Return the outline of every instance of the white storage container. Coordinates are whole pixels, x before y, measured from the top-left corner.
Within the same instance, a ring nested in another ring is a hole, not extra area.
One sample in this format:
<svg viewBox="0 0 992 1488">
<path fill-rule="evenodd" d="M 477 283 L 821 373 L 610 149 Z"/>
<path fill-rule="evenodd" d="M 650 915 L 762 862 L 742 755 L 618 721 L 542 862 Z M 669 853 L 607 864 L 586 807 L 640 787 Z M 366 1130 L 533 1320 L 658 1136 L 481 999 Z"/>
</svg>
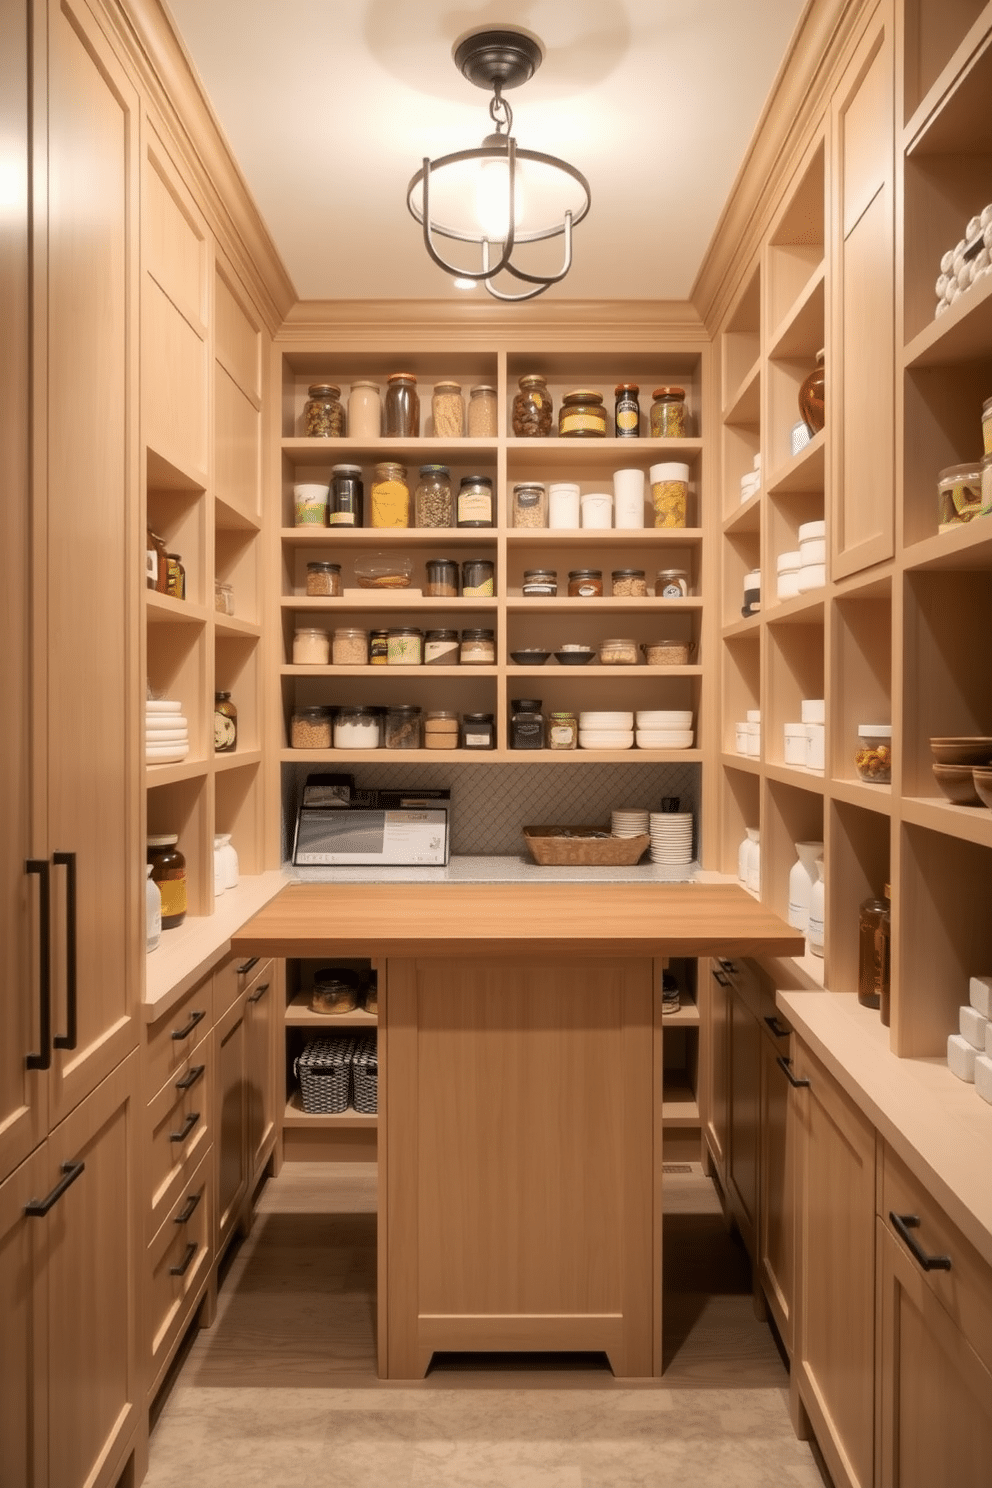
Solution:
<svg viewBox="0 0 992 1488">
<path fill-rule="evenodd" d="M 800 722 L 793 722 L 784 724 L 784 758 L 786 765 L 807 766 L 808 744 L 806 725 Z"/>
</svg>

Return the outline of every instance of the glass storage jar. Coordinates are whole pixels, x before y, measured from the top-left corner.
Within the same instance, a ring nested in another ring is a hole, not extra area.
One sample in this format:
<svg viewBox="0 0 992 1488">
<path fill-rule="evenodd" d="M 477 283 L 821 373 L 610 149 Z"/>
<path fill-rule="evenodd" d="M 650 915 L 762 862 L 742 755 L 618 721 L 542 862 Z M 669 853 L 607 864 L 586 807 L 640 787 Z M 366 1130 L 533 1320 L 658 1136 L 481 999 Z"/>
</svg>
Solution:
<svg viewBox="0 0 992 1488">
<path fill-rule="evenodd" d="M 646 597 L 647 593 L 646 574 L 644 570 L 630 569 L 613 570 L 611 574 L 612 588 L 613 597 Z"/>
<path fill-rule="evenodd" d="M 221 614 L 234 615 L 234 608 L 233 587 L 228 583 L 215 579 L 215 611 Z"/>
<path fill-rule="evenodd" d="M 518 379 L 519 390 L 514 397 L 512 408 L 512 430 L 515 437 L 548 437 L 552 432 L 553 412 L 552 400 L 545 377 L 537 374 L 527 374 Z"/>
<path fill-rule="evenodd" d="M 146 587 L 165 594 L 168 587 L 168 556 L 164 540 L 147 527 L 146 532 Z"/>
<path fill-rule="evenodd" d="M 335 748 L 352 749 L 375 749 L 381 746 L 380 711 L 366 704 L 341 705 L 335 710 L 333 727 Z"/>
<path fill-rule="evenodd" d="M 368 632 L 363 629 L 348 627 L 341 627 L 334 630 L 331 646 L 331 660 L 334 665 L 364 665 L 368 663 Z"/>
<path fill-rule="evenodd" d="M 517 749 L 539 750 L 544 747 L 544 720 L 541 710 L 541 700 L 533 699 L 511 699 L 510 748 Z"/>
<path fill-rule="evenodd" d="M 424 649 L 423 654 L 424 664 L 430 666 L 446 666 L 459 664 L 460 650 L 459 632 L 455 629 L 433 629 L 427 631 L 424 640 Z"/>
<path fill-rule="evenodd" d="M 303 420 L 303 432 L 306 437 L 341 438 L 344 434 L 345 421 L 344 408 L 340 401 L 340 387 L 330 384 L 313 384 L 308 389 L 309 397 L 304 407 Z"/>
<path fill-rule="evenodd" d="M 617 438 L 638 438 L 640 431 L 639 385 L 630 383 L 621 383 L 615 387 L 615 433 Z"/>
<path fill-rule="evenodd" d="M 358 380 L 351 384 L 348 402 L 348 436 L 353 439 L 372 440 L 380 438 L 381 429 L 381 405 L 379 385 L 369 380 Z"/>
<path fill-rule="evenodd" d="M 293 665 L 328 665 L 330 657 L 330 641 L 327 631 L 317 627 L 300 627 L 295 630 L 293 648 Z"/>
<path fill-rule="evenodd" d="M 511 525 L 515 528 L 543 528 L 547 526 L 548 516 L 548 502 L 546 486 L 538 483 L 522 483 L 514 486 L 511 507 Z"/>
<path fill-rule="evenodd" d="M 661 462 L 650 467 L 650 478 L 654 511 L 654 528 L 685 528 L 687 524 L 689 466 L 681 462 Z"/>
<path fill-rule="evenodd" d="M 461 585 L 462 596 L 480 598 L 492 597 L 495 591 L 494 564 L 491 560 L 472 559 L 462 562 Z"/>
<path fill-rule="evenodd" d="M 556 711 L 549 714 L 547 733 L 547 747 L 552 750 L 575 750 L 578 746 L 578 722 L 576 713 L 565 711 Z"/>
<path fill-rule="evenodd" d="M 419 748 L 421 742 L 422 708 L 411 705 L 395 705 L 387 707 L 385 715 L 384 740 L 386 748 L 410 750 Z"/>
<path fill-rule="evenodd" d="M 454 381 L 442 381 L 434 385 L 432 400 L 433 433 L 435 439 L 460 439 L 464 433 L 465 408 L 461 385 Z"/>
<path fill-rule="evenodd" d="M 638 661 L 638 650 L 636 641 L 632 638 L 613 638 L 603 640 L 599 647 L 599 659 L 601 664 L 608 665 L 636 665 Z"/>
<path fill-rule="evenodd" d="M 290 746 L 295 749 L 326 749 L 331 747 L 332 734 L 331 709 L 325 706 L 296 707 L 291 715 L 290 734 Z"/>
<path fill-rule="evenodd" d="M 238 716 L 236 705 L 231 701 L 231 692 L 218 690 L 215 694 L 214 715 L 214 741 L 215 753 L 232 752 L 237 748 Z"/>
<path fill-rule="evenodd" d="M 385 461 L 375 464 L 371 492 L 371 527 L 376 528 L 406 528 L 410 526 L 411 504 L 406 467 L 396 462 Z"/>
<path fill-rule="evenodd" d="M 420 467 L 420 479 L 414 495 L 414 525 L 418 528 L 454 527 L 454 506 L 449 468 L 442 465 L 425 465 Z"/>
<path fill-rule="evenodd" d="M 650 429 L 652 438 L 682 438 L 686 437 L 687 423 L 685 404 L 685 388 L 673 385 L 664 385 L 655 389 L 652 394 L 652 404 L 650 412 Z"/>
<path fill-rule="evenodd" d="M 525 597 L 553 597 L 557 595 L 558 584 L 557 571 L 545 569 L 524 570 L 522 592 Z"/>
<path fill-rule="evenodd" d="M 816 367 L 805 379 L 799 389 L 798 404 L 801 418 L 815 435 L 825 427 L 825 375 L 824 362 L 825 352 L 822 348 L 816 354 Z"/>
<path fill-rule="evenodd" d="M 495 732 L 494 715 L 490 713 L 467 713 L 463 715 L 461 727 L 461 744 L 463 748 L 490 750 L 495 748 Z"/>
<path fill-rule="evenodd" d="M 387 438 L 409 438 L 420 437 L 420 410 L 416 376 L 411 373 L 403 372 L 388 375 L 383 420 L 383 435 Z"/>
<path fill-rule="evenodd" d="M 982 513 L 983 499 L 983 462 L 975 460 L 947 467 L 938 472 L 938 527 L 942 532 L 967 523 Z"/>
<path fill-rule="evenodd" d="M 888 992 L 889 974 L 889 933 L 890 913 L 889 904 L 883 899 L 868 898 L 859 905 L 859 949 L 858 1002 L 866 1008 L 879 1009 L 881 1005 L 883 985 Z"/>
<path fill-rule="evenodd" d="M 603 596 L 603 580 L 602 571 L 590 569 L 569 571 L 568 596 L 585 598 Z"/>
<path fill-rule="evenodd" d="M 458 593 L 458 564 L 456 560 L 448 559 L 429 559 L 426 563 L 426 581 L 425 594 L 429 597 L 456 597 Z"/>
<path fill-rule="evenodd" d="M 342 591 L 341 578 L 341 565 L 322 561 L 312 561 L 307 563 L 306 592 L 309 597 L 332 596 L 340 596 Z"/>
<path fill-rule="evenodd" d="M 338 464 L 333 466 L 328 496 L 327 522 L 329 526 L 361 527 L 364 523 L 364 492 L 361 468 L 353 464 Z"/>
<path fill-rule="evenodd" d="M 161 928 L 165 930 L 178 927 L 185 920 L 187 911 L 187 867 L 184 855 L 178 850 L 178 834 L 149 835 L 147 842 L 147 860 L 152 869 L 151 878 L 158 888 L 161 898 Z"/>
<path fill-rule="evenodd" d="M 388 631 L 388 645 L 387 656 L 388 664 L 405 666 L 422 664 L 423 652 L 423 633 L 419 628 L 409 627 L 397 627 Z"/>
<path fill-rule="evenodd" d="M 167 594 L 179 600 L 186 600 L 186 575 L 180 553 L 167 553 Z"/>
<path fill-rule="evenodd" d="M 459 744 L 459 725 L 457 712 L 436 710 L 427 712 L 424 728 L 424 747 L 428 749 L 457 749 Z"/>
<path fill-rule="evenodd" d="M 471 527 L 476 528 L 494 526 L 494 511 L 492 482 L 490 478 L 480 475 L 468 475 L 462 477 L 457 498 L 457 526 L 461 528 Z"/>
<path fill-rule="evenodd" d="M 497 433 L 497 396 L 496 389 L 489 385 L 474 385 L 470 391 L 470 399 L 467 413 L 469 438 L 495 438 Z"/>
<path fill-rule="evenodd" d="M 564 394 L 558 420 L 558 432 L 560 437 L 605 437 L 607 430 L 607 416 L 602 395 L 590 389 L 580 389 Z"/>
<path fill-rule="evenodd" d="M 687 596 L 689 592 L 689 576 L 687 571 L 679 569 L 666 569 L 657 571 L 654 590 L 656 596 L 670 598 Z"/>
<path fill-rule="evenodd" d="M 462 629 L 460 647 L 460 665 L 494 665 L 496 660 L 495 633 L 493 629 L 481 628 Z"/>
<path fill-rule="evenodd" d="M 858 746 L 855 757 L 855 767 L 860 778 L 871 783 L 890 783 L 892 756 L 891 735 L 891 725 L 865 724 L 858 727 Z"/>
<path fill-rule="evenodd" d="M 369 635 L 369 660 L 371 665 L 388 665 L 388 629 L 383 628 L 370 630 Z"/>
</svg>

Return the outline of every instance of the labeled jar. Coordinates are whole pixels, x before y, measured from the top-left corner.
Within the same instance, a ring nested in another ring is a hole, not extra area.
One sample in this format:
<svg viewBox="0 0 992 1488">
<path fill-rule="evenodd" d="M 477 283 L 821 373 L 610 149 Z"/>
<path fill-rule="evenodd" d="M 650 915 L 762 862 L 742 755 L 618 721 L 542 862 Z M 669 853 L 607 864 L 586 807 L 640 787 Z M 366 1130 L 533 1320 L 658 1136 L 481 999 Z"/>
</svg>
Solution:
<svg viewBox="0 0 992 1488">
<path fill-rule="evenodd" d="M 369 635 L 369 660 L 371 665 L 388 665 L 388 629 L 383 628 L 370 630 Z"/>
<path fill-rule="evenodd" d="M 855 767 L 860 778 L 870 783 L 890 783 L 892 758 L 891 735 L 891 725 L 865 724 L 858 727 L 858 746 L 855 757 Z"/>
<path fill-rule="evenodd" d="M 449 468 L 442 465 L 425 465 L 420 468 L 420 477 L 414 496 L 414 521 L 417 528 L 453 527 L 454 523 L 454 506 Z"/>
<path fill-rule="evenodd" d="M 388 631 L 387 652 L 388 665 L 421 665 L 423 657 L 423 634 L 420 629 L 412 627 L 398 627 Z"/>
<path fill-rule="evenodd" d="M 577 482 L 551 482 L 548 489 L 548 527 L 559 529 L 577 529 L 580 525 L 580 488 Z"/>
<path fill-rule="evenodd" d="M 685 388 L 673 385 L 665 385 L 655 389 L 652 394 L 652 404 L 650 412 L 650 429 L 652 438 L 685 438 L 687 430 L 687 423 L 685 403 Z"/>
<path fill-rule="evenodd" d="M 524 570 L 522 592 L 525 597 L 553 597 L 557 595 L 558 584 L 557 571 L 545 569 Z"/>
<path fill-rule="evenodd" d="M 348 402 L 348 427 L 349 437 L 353 439 L 374 440 L 380 438 L 381 428 L 381 405 L 379 384 L 368 380 L 358 380 L 351 384 Z"/>
<path fill-rule="evenodd" d="M 654 588 L 655 597 L 675 598 L 689 595 L 689 576 L 687 571 L 678 568 L 657 570 Z"/>
<path fill-rule="evenodd" d="M 399 463 L 386 461 L 375 464 L 371 492 L 371 527 L 376 528 L 406 528 L 410 526 L 411 504 L 406 468 Z"/>
<path fill-rule="evenodd" d="M 290 746 L 295 749 L 326 749 L 331 747 L 332 735 L 332 717 L 330 708 L 323 706 L 296 707 L 292 713 L 290 727 Z"/>
<path fill-rule="evenodd" d="M 168 556 L 163 538 L 146 528 L 146 587 L 165 594 L 168 589 Z"/>
<path fill-rule="evenodd" d="M 435 439 L 460 439 L 464 436 L 465 408 L 461 385 L 454 381 L 443 381 L 434 385 L 432 400 L 433 433 Z"/>
<path fill-rule="evenodd" d="M 640 433 L 639 385 L 630 383 L 621 383 L 615 387 L 615 432 L 617 438 L 638 438 Z"/>
<path fill-rule="evenodd" d="M 218 690 L 215 694 L 214 715 L 214 743 L 215 753 L 233 752 L 237 747 L 238 719 L 237 708 L 231 700 L 231 692 Z"/>
<path fill-rule="evenodd" d="M 320 561 L 307 562 L 306 592 L 309 597 L 340 596 L 342 591 L 340 564 Z"/>
<path fill-rule="evenodd" d="M 518 379 L 519 390 L 514 397 L 512 408 L 512 429 L 515 437 L 546 437 L 551 434 L 553 418 L 552 400 L 545 377 L 537 374 L 527 374 Z"/>
<path fill-rule="evenodd" d="M 178 834 L 173 834 L 149 835 L 147 842 L 147 860 L 151 867 L 151 878 L 158 888 L 161 899 L 161 928 L 165 930 L 178 927 L 186 917 L 188 901 L 187 890 L 187 869 L 185 857 L 177 848 Z"/>
<path fill-rule="evenodd" d="M 296 527 L 326 526 L 329 494 L 327 485 L 313 482 L 294 484 L 294 522 Z"/>
<path fill-rule="evenodd" d="M 415 374 L 403 372 L 388 375 L 383 418 L 383 435 L 387 438 L 409 438 L 420 437 L 420 407 Z"/>
<path fill-rule="evenodd" d="M 332 469 L 328 498 L 327 520 L 328 526 L 360 527 L 364 525 L 364 491 L 361 468 L 353 464 L 336 464 Z"/>
<path fill-rule="evenodd" d="M 304 406 L 303 419 L 303 432 L 305 437 L 340 438 L 344 436 L 345 420 L 344 408 L 340 401 L 340 386 L 322 383 L 310 385 L 308 399 Z"/>
<path fill-rule="evenodd" d="M 611 577 L 612 583 L 612 593 L 614 597 L 647 597 L 646 571 L 630 568 L 612 571 Z"/>
<path fill-rule="evenodd" d="M 495 388 L 489 385 L 475 385 L 470 390 L 470 399 L 467 412 L 468 434 L 470 438 L 495 438 L 497 433 L 497 393 Z"/>
<path fill-rule="evenodd" d="M 556 711 L 549 714 L 547 729 L 547 747 L 552 750 L 575 750 L 578 746 L 578 724 L 577 715 L 567 711 Z"/>
<path fill-rule="evenodd" d="M 387 749 L 418 750 L 421 742 L 422 708 L 410 705 L 396 705 L 386 708 L 384 726 L 384 742 Z"/>
<path fill-rule="evenodd" d="M 375 749 L 380 747 L 381 738 L 380 722 L 381 712 L 367 704 L 341 705 L 336 709 L 333 722 L 334 747 L 346 749 Z"/>
<path fill-rule="evenodd" d="M 654 523 L 655 528 L 685 528 L 687 523 L 689 465 L 679 462 L 661 462 L 650 467 L 650 477 L 655 518 Z"/>
<path fill-rule="evenodd" d="M 605 437 L 607 430 L 607 417 L 602 395 L 590 389 L 580 389 L 564 394 L 558 420 L 558 432 L 560 437 Z"/>
<path fill-rule="evenodd" d="M 495 591 L 494 564 L 491 560 L 469 559 L 462 562 L 461 579 L 461 591 L 463 597 L 485 598 L 494 596 Z"/>
<path fill-rule="evenodd" d="M 459 724 L 457 712 L 437 710 L 427 712 L 424 727 L 424 747 L 428 749 L 457 749 L 459 745 Z"/>
<path fill-rule="evenodd" d="M 636 665 L 638 661 L 638 649 L 636 641 L 631 638 L 612 638 L 601 641 L 599 649 L 599 659 L 601 664 L 608 665 Z"/>
<path fill-rule="evenodd" d="M 457 526 L 461 528 L 470 528 L 490 527 L 494 526 L 494 511 L 492 482 L 490 478 L 480 475 L 467 475 L 461 479 L 457 500 Z"/>
<path fill-rule="evenodd" d="M 548 522 L 548 500 L 546 487 L 542 484 L 534 483 L 523 483 L 514 485 L 511 504 L 510 523 L 514 528 L 545 528 Z"/>
<path fill-rule="evenodd" d="M 584 598 L 603 596 L 603 580 L 602 571 L 590 569 L 569 571 L 568 596 Z"/>
<path fill-rule="evenodd" d="M 890 905 L 883 899 L 868 898 L 859 905 L 859 951 L 858 1000 L 860 1005 L 873 1009 L 880 1009 L 884 990 L 888 995 L 889 979 Z"/>
<path fill-rule="evenodd" d="M 316 627 L 298 627 L 294 634 L 293 665 L 328 665 L 330 657 L 330 640 L 327 631 Z"/>
<path fill-rule="evenodd" d="M 179 600 L 186 600 L 186 574 L 181 557 L 178 553 L 167 553 L 167 587 L 166 592 L 172 597 Z"/>
<path fill-rule="evenodd" d="M 476 749 L 491 750 L 495 748 L 495 730 L 494 715 L 490 713 L 467 713 L 463 715 L 461 727 L 461 746 L 466 749 Z"/>
<path fill-rule="evenodd" d="M 424 664 L 429 666 L 440 665 L 446 666 L 459 664 L 460 650 L 459 632 L 455 629 L 433 629 L 426 632 L 424 639 L 423 656 Z"/>
<path fill-rule="evenodd" d="M 493 629 L 479 628 L 462 629 L 460 645 L 460 665 L 494 665 L 496 660 L 495 633 Z"/>
<path fill-rule="evenodd" d="M 425 594 L 429 597 L 456 597 L 458 593 L 458 577 L 459 571 L 457 561 L 452 559 L 429 559 L 426 563 L 426 579 Z"/>
<path fill-rule="evenodd" d="M 368 632 L 363 629 L 348 627 L 342 627 L 334 630 L 331 645 L 331 660 L 334 665 L 366 665 L 368 661 Z"/>
<path fill-rule="evenodd" d="M 541 710 L 541 700 L 531 699 L 511 700 L 510 747 L 514 749 L 541 750 L 544 746 L 544 720 Z"/>
</svg>

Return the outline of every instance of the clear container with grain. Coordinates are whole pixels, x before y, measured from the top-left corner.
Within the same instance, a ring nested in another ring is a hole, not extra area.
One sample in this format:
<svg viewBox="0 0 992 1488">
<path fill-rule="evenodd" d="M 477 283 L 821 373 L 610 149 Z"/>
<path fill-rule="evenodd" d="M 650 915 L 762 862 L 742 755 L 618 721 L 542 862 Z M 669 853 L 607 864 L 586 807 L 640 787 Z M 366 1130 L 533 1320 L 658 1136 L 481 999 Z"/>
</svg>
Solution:
<svg viewBox="0 0 992 1488">
<path fill-rule="evenodd" d="M 397 627 L 389 630 L 387 645 L 387 663 L 392 666 L 400 666 L 421 665 L 423 657 L 423 632 L 417 627 Z"/>
<path fill-rule="evenodd" d="M 457 749 L 459 745 L 459 722 L 457 713 L 449 711 L 436 710 L 427 712 L 424 728 L 424 747 L 428 749 Z"/>
<path fill-rule="evenodd" d="M 655 518 L 654 523 L 655 528 L 686 528 L 687 522 L 689 465 L 679 462 L 661 462 L 650 467 L 650 477 Z"/>
<path fill-rule="evenodd" d="M 481 384 L 473 386 L 470 390 L 470 398 L 467 414 L 469 438 L 495 438 L 497 433 L 497 393 L 495 387 Z"/>
<path fill-rule="evenodd" d="M 331 659 L 334 665 L 366 665 L 368 661 L 368 649 L 369 641 L 368 632 L 363 629 L 348 627 L 342 627 L 334 630 L 331 647 Z"/>
<path fill-rule="evenodd" d="M 336 709 L 333 722 L 334 747 L 348 749 L 379 749 L 381 742 L 381 711 L 365 704 L 341 705 Z"/>
<path fill-rule="evenodd" d="M 855 767 L 860 778 L 867 782 L 875 784 L 887 784 L 891 782 L 892 751 L 892 730 L 890 725 L 864 724 L 858 727 L 858 745 L 855 756 Z"/>
<path fill-rule="evenodd" d="M 514 528 L 545 528 L 548 523 L 548 499 L 546 486 L 539 483 L 521 483 L 514 486 L 511 503 L 510 522 Z"/>
<path fill-rule="evenodd" d="M 438 598 L 457 597 L 459 590 L 459 566 L 456 560 L 446 559 L 428 559 L 426 563 L 426 583 L 424 591 L 426 596 Z"/>
<path fill-rule="evenodd" d="M 327 383 L 310 385 L 303 415 L 303 432 L 305 437 L 340 438 L 344 436 L 345 422 L 345 412 L 340 400 L 340 387 Z"/>
<path fill-rule="evenodd" d="M 309 597 L 340 596 L 342 589 L 340 564 L 318 561 L 307 562 L 306 592 Z"/>
<path fill-rule="evenodd" d="M 295 749 L 327 749 L 331 747 L 332 735 L 332 713 L 330 708 L 322 706 L 295 707 L 291 717 L 290 732 L 290 746 Z"/>
<path fill-rule="evenodd" d="M 675 639 L 663 639 L 642 644 L 641 648 L 647 664 L 653 666 L 679 666 L 688 665 L 693 648 L 693 643 Z"/>
<path fill-rule="evenodd" d="M 460 648 L 460 665 L 494 665 L 496 660 L 495 633 L 493 629 L 481 628 L 471 628 L 462 630 Z"/>
<path fill-rule="evenodd" d="M 647 593 L 646 574 L 645 570 L 627 569 L 613 570 L 611 574 L 612 586 L 612 593 L 614 597 L 646 597 Z"/>
<path fill-rule="evenodd" d="M 601 641 L 599 648 L 599 659 L 601 664 L 608 665 L 636 665 L 638 661 L 638 650 L 636 641 L 631 638 L 612 638 Z"/>
<path fill-rule="evenodd" d="M 414 523 L 417 528 L 430 528 L 453 527 L 455 523 L 455 510 L 449 468 L 443 465 L 433 464 L 420 466 L 420 477 L 414 496 Z"/>
<path fill-rule="evenodd" d="M 410 705 L 395 705 L 386 708 L 384 727 L 384 744 L 387 749 L 396 749 L 411 750 L 421 748 L 422 711 L 421 707 Z"/>
<path fill-rule="evenodd" d="M 650 412 L 650 429 L 652 438 L 685 438 L 687 430 L 687 420 L 685 404 L 685 388 L 673 385 L 664 385 L 655 389 L 652 394 L 652 404 Z"/>
<path fill-rule="evenodd" d="M 411 522 L 411 500 L 406 467 L 397 462 L 386 461 L 375 464 L 370 498 L 371 510 L 371 527 L 376 528 L 408 528 Z"/>
<path fill-rule="evenodd" d="M 461 385 L 455 381 L 445 380 L 434 385 L 432 400 L 432 413 L 435 439 L 460 439 L 464 436 L 465 408 Z"/>
<path fill-rule="evenodd" d="M 428 666 L 446 666 L 459 664 L 460 648 L 459 632 L 454 629 L 431 629 L 426 632 L 424 640 L 424 664 Z"/>
<path fill-rule="evenodd" d="M 325 630 L 315 627 L 300 627 L 295 630 L 293 648 L 293 665 L 327 665 L 330 657 L 330 642 L 328 634 Z"/>
</svg>

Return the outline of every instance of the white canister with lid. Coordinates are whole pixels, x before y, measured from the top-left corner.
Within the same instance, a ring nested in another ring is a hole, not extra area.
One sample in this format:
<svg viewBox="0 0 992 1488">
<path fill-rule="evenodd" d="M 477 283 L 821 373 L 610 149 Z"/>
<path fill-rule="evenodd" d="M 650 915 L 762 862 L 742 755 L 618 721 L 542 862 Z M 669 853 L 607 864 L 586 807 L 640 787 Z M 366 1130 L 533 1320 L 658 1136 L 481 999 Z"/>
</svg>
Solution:
<svg viewBox="0 0 992 1488">
<path fill-rule="evenodd" d="M 215 898 L 223 893 L 227 887 L 225 869 L 222 850 L 225 838 L 221 835 L 216 833 L 213 840 L 213 885 Z"/>
<path fill-rule="evenodd" d="M 613 516 L 613 496 L 611 492 L 587 492 L 580 497 L 581 513 L 581 524 L 582 528 L 607 529 L 611 527 Z"/>
<path fill-rule="evenodd" d="M 794 844 L 798 857 L 790 872 L 788 922 L 791 927 L 805 932 L 808 928 L 810 904 L 814 882 L 817 876 L 816 861 L 822 858 L 824 845 L 822 841 L 801 841 Z"/>
<path fill-rule="evenodd" d="M 549 528 L 576 529 L 580 528 L 580 489 L 577 482 L 551 482 L 548 487 L 549 517 L 548 523 Z"/>
<path fill-rule="evenodd" d="M 787 722 L 784 726 L 784 760 L 787 765 L 806 767 L 808 760 L 808 738 L 806 730 L 807 726 L 800 722 Z"/>
<path fill-rule="evenodd" d="M 221 834 L 222 847 L 221 852 L 225 883 L 225 888 L 229 890 L 236 888 L 239 884 L 240 868 L 238 853 L 231 840 L 231 834 Z"/>
<path fill-rule="evenodd" d="M 798 590 L 801 594 L 826 585 L 826 569 L 824 563 L 812 564 L 803 563 L 798 572 Z"/>
<path fill-rule="evenodd" d="M 748 828 L 745 833 L 747 838 L 745 862 L 745 886 L 754 894 L 760 894 L 760 866 L 761 862 L 760 841 L 760 830 L 756 828 Z"/>
<path fill-rule="evenodd" d="M 815 859 L 815 868 L 817 875 L 811 891 L 807 932 L 807 943 L 810 953 L 822 958 L 825 950 L 825 895 L 824 860 L 822 856 Z"/>
<path fill-rule="evenodd" d="M 782 600 L 794 597 L 799 593 L 798 575 L 801 563 L 800 553 L 796 550 L 779 555 L 777 559 L 777 597 Z"/>
<path fill-rule="evenodd" d="M 825 769 L 825 725 L 821 721 L 804 724 L 807 740 L 807 768 L 821 772 Z"/>
<path fill-rule="evenodd" d="M 614 526 L 619 529 L 634 529 L 643 528 L 645 512 L 645 474 L 643 470 L 635 469 L 624 469 L 613 472 L 614 498 Z"/>
<path fill-rule="evenodd" d="M 821 564 L 826 563 L 826 524 L 825 519 L 801 524 L 798 530 L 799 551 L 802 565 Z"/>
<path fill-rule="evenodd" d="M 146 868 L 146 951 L 151 952 L 159 945 L 161 934 L 161 894 L 158 886 L 151 877 L 153 868 L 153 864 L 148 864 Z"/>
</svg>

